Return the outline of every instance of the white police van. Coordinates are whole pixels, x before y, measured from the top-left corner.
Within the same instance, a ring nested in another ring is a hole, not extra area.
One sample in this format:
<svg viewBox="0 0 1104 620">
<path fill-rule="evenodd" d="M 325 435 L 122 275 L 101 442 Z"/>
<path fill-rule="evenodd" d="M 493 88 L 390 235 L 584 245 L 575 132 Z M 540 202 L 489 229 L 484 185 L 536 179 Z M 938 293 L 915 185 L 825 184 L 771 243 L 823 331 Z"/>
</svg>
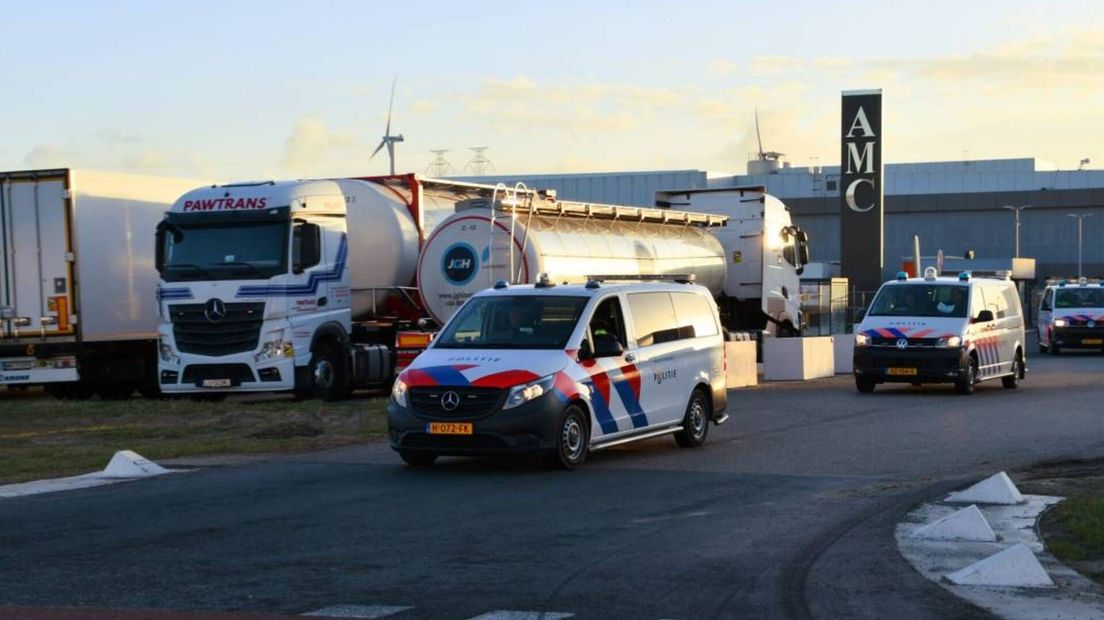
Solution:
<svg viewBox="0 0 1104 620">
<path fill-rule="evenodd" d="M 553 285 L 544 276 L 534 285 L 507 286 L 504 281 L 471 297 L 451 318 L 434 341 L 396 380 L 388 410 L 390 442 L 403 460 L 412 465 L 429 465 L 440 455 L 485 455 L 528 452 L 546 453 L 554 465 L 570 469 L 582 464 L 589 451 L 672 433 L 680 446 L 697 447 L 706 441 L 710 423 L 719 424 L 727 420 L 724 345 L 717 309 L 708 289 L 691 283 L 621 282 L 594 277 L 584 285 Z"/>
<path fill-rule="evenodd" d="M 923 278 L 910 278 L 902 271 L 896 280 L 883 284 L 855 331 L 854 372 L 857 390 L 864 393 L 872 392 L 877 384 L 886 382 L 929 383 L 954 383 L 958 393 L 971 394 L 977 382 L 1000 378 L 1005 388 L 1014 389 L 1025 375 L 1025 325 L 1018 293 L 1014 283 L 1004 277 L 973 277 L 967 271 L 954 278 L 936 276 L 935 268 L 928 268 Z"/>
<path fill-rule="evenodd" d="M 1070 284 L 1064 281 L 1045 287 L 1040 303 L 1037 326 L 1039 352 L 1058 355 L 1062 349 L 1072 347 L 1104 349 L 1104 282 L 1091 284 L 1083 277 L 1077 284 Z"/>
</svg>

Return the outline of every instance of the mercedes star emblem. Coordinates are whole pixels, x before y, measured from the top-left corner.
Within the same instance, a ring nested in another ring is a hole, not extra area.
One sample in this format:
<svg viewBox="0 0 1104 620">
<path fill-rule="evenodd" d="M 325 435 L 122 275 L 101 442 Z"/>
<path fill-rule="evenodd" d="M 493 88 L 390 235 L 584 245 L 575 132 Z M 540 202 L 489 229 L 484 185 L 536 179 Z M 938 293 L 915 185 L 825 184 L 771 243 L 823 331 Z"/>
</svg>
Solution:
<svg viewBox="0 0 1104 620">
<path fill-rule="evenodd" d="M 448 411 L 454 411 L 460 404 L 461 400 L 459 395 L 454 391 L 446 391 L 441 398 L 441 405 L 443 410 Z"/>
<path fill-rule="evenodd" d="M 1093 328 L 1096 326 L 1096 322 L 1093 320 L 1089 320 L 1086 327 Z"/>
<path fill-rule="evenodd" d="M 214 323 L 220 321 L 225 317 L 226 311 L 225 303 L 221 299 L 214 298 L 207 302 L 204 313 L 205 318 L 210 322 Z"/>
<path fill-rule="evenodd" d="M 896 347 L 899 349 L 908 349 L 908 340 L 905 338 L 899 338 L 896 342 Z"/>
</svg>

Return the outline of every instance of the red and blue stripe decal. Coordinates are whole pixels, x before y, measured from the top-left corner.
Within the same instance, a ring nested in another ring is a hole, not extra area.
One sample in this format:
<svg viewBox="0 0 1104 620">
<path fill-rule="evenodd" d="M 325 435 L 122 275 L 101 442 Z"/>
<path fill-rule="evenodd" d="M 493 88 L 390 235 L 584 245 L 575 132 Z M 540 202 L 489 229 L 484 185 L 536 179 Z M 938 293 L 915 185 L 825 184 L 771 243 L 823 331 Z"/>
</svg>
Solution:
<svg viewBox="0 0 1104 620">
<path fill-rule="evenodd" d="M 470 381 L 462 372 L 477 366 L 475 365 L 442 365 L 405 370 L 400 379 L 410 387 L 443 386 L 507 388 L 531 382 L 541 377 L 531 372 L 522 370 L 509 370 L 488 375 Z"/>
</svg>

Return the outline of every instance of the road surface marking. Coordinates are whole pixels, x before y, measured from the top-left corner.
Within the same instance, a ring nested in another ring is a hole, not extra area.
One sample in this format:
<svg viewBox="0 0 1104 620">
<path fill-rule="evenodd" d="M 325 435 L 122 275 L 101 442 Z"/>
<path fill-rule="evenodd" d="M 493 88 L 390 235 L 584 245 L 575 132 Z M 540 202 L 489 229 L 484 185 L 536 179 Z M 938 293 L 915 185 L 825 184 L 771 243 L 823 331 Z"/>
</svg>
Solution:
<svg viewBox="0 0 1104 620">
<path fill-rule="evenodd" d="M 397 614 L 413 608 L 409 606 L 362 605 L 361 605 L 336 605 L 301 614 L 305 616 L 317 616 L 338 618 L 374 619 L 383 618 Z"/>
</svg>

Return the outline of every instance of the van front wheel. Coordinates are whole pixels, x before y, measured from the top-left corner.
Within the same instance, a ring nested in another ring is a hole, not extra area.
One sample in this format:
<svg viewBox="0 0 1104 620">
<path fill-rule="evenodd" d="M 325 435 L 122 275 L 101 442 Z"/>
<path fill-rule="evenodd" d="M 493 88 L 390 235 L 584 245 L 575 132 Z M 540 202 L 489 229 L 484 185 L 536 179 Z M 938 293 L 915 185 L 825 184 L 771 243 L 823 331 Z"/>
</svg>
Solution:
<svg viewBox="0 0 1104 620">
<path fill-rule="evenodd" d="M 705 443 L 709 430 L 709 421 L 711 417 L 711 408 L 708 400 L 700 389 L 694 391 L 687 406 L 682 425 L 682 430 L 675 434 L 675 438 L 679 446 L 690 448 L 699 447 Z"/>
<path fill-rule="evenodd" d="M 973 394 L 978 376 L 978 363 L 977 358 L 971 355 L 968 362 L 967 371 L 965 376 L 957 381 L 955 385 L 956 390 L 959 394 L 966 395 Z"/>
<path fill-rule="evenodd" d="M 859 392 L 865 394 L 874 392 L 876 385 L 875 381 L 873 379 L 866 377 L 862 377 L 856 376 L 855 380 L 856 382 L 856 387 Z"/>
<path fill-rule="evenodd" d="M 550 464 L 554 467 L 567 470 L 575 469 L 585 461 L 589 448 L 589 434 L 587 420 L 583 411 L 578 405 L 572 404 L 565 409 L 561 416 L 557 432 L 555 452 L 550 456 Z"/>
</svg>

